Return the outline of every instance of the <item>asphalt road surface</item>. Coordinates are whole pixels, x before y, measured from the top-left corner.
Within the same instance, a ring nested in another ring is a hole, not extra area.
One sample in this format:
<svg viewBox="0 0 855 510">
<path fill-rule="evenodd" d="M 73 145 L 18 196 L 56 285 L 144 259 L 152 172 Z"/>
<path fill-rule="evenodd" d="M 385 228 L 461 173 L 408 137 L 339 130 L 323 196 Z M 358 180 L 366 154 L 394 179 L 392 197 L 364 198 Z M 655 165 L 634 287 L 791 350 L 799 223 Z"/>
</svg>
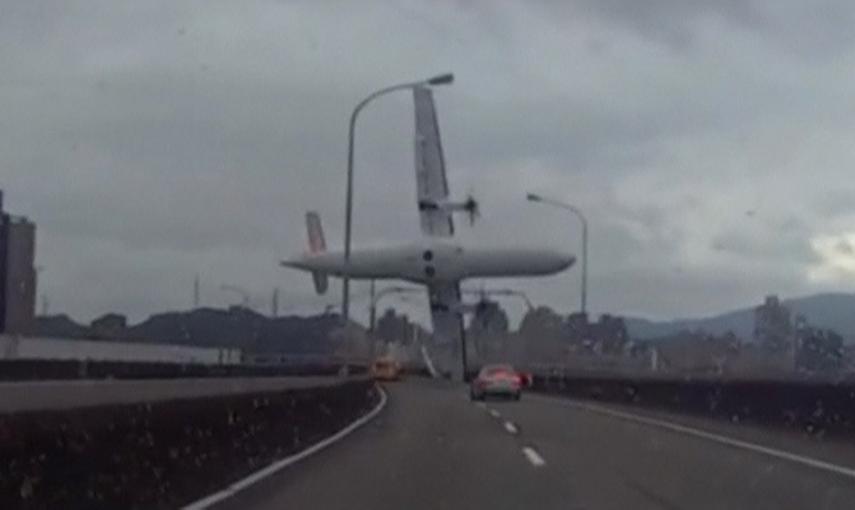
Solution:
<svg viewBox="0 0 855 510">
<path fill-rule="evenodd" d="M 855 444 L 821 441 L 787 431 L 758 429 L 748 426 L 613 407 L 588 406 L 561 399 L 526 394 L 520 402 L 489 401 L 484 405 L 469 402 L 463 387 L 440 382 L 415 379 L 386 386 L 390 397 L 386 408 L 372 422 L 333 446 L 285 469 L 221 503 L 218 509 L 475 509 L 735 509 L 855 509 Z"/>
</svg>

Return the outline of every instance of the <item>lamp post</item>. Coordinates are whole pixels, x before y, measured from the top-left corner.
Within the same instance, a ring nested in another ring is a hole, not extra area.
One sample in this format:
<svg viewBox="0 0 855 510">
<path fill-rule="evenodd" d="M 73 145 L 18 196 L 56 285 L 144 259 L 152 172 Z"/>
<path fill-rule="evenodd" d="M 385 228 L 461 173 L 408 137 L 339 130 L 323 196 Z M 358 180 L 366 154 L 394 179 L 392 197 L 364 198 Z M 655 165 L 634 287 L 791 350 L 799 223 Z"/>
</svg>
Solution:
<svg viewBox="0 0 855 510">
<path fill-rule="evenodd" d="M 349 133 L 347 174 L 344 252 L 344 264 L 342 296 L 342 318 L 346 325 L 349 319 L 349 303 L 350 299 L 349 292 L 350 288 L 348 271 L 350 262 L 353 195 L 354 142 L 355 126 L 358 114 L 369 102 L 378 97 L 389 93 L 401 90 L 410 90 L 417 87 L 451 84 L 454 78 L 452 73 L 447 73 L 424 80 L 399 84 L 377 90 L 358 103 L 351 114 L 349 126 Z"/>
<path fill-rule="evenodd" d="M 527 201 L 542 203 L 563 209 L 571 212 L 579 219 L 582 225 L 582 271 L 581 294 L 581 312 L 585 315 L 587 308 L 586 304 L 587 298 L 587 269 L 588 237 L 588 225 L 587 220 L 581 210 L 571 204 L 545 197 L 532 193 L 527 193 Z"/>
</svg>

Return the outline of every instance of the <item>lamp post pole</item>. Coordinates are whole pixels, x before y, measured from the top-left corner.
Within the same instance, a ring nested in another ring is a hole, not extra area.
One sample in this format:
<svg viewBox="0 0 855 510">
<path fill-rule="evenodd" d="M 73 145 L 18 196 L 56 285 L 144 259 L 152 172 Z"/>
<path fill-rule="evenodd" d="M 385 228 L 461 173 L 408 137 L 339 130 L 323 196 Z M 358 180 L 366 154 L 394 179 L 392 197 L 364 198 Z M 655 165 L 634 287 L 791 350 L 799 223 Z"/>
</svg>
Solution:
<svg viewBox="0 0 855 510">
<path fill-rule="evenodd" d="M 571 204 L 545 197 L 532 193 L 528 193 L 527 198 L 529 201 L 542 203 L 563 209 L 569 211 L 577 217 L 581 223 L 582 227 L 582 270 L 581 293 L 581 312 L 586 315 L 587 307 L 587 275 L 588 241 L 588 223 L 586 218 L 580 209 Z"/>
<path fill-rule="evenodd" d="M 344 324 L 348 324 L 349 316 L 350 286 L 349 269 L 351 249 L 352 214 L 353 202 L 354 146 L 356 120 L 360 111 L 370 102 L 380 96 L 400 90 L 410 90 L 417 87 L 449 84 L 453 82 L 453 74 L 447 73 L 424 80 L 398 84 L 375 91 L 357 104 L 350 116 L 347 169 L 346 202 L 344 244 L 344 264 L 342 298 L 342 317 Z"/>
</svg>

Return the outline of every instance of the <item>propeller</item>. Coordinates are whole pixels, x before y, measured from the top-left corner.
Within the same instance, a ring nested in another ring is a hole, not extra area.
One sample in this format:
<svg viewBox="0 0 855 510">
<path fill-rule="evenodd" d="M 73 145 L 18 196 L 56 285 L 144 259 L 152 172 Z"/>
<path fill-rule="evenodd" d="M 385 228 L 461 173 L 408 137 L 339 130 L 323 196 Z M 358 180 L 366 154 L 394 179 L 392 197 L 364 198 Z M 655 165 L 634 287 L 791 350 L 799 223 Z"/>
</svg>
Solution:
<svg viewBox="0 0 855 510">
<path fill-rule="evenodd" d="M 470 226 L 474 225 L 476 219 L 480 218 L 480 208 L 479 203 L 474 197 L 472 192 L 467 194 L 466 200 L 463 203 L 463 210 L 468 214 Z"/>
</svg>

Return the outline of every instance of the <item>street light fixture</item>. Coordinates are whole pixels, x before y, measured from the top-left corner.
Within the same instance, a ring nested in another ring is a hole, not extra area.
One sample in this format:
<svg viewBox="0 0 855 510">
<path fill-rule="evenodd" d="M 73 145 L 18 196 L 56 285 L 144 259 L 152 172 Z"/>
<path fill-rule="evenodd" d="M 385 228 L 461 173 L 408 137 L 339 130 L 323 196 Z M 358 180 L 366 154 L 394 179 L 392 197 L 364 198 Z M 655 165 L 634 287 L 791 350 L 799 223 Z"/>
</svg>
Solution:
<svg viewBox="0 0 855 510">
<path fill-rule="evenodd" d="M 342 315 L 343 321 L 346 325 L 349 319 L 350 281 L 348 274 L 350 260 L 352 219 L 353 197 L 354 138 L 356 120 L 359 113 L 369 102 L 382 95 L 401 90 L 411 90 L 418 87 L 452 84 L 454 77 L 452 73 L 446 73 L 423 80 L 398 84 L 375 91 L 357 104 L 350 116 L 347 173 L 345 228 L 344 251 L 344 267 L 342 295 Z"/>
<path fill-rule="evenodd" d="M 571 204 L 532 193 L 527 193 L 526 197 L 528 201 L 542 203 L 563 209 L 571 212 L 579 219 L 582 225 L 582 271 L 581 294 L 581 311 L 584 315 L 587 309 L 586 305 L 587 297 L 587 264 L 588 242 L 588 225 L 587 220 L 581 210 Z"/>
<path fill-rule="evenodd" d="M 450 84 L 453 83 L 454 77 L 453 73 L 447 73 L 440 75 L 436 76 L 427 80 L 426 83 L 431 86 Z"/>
</svg>

